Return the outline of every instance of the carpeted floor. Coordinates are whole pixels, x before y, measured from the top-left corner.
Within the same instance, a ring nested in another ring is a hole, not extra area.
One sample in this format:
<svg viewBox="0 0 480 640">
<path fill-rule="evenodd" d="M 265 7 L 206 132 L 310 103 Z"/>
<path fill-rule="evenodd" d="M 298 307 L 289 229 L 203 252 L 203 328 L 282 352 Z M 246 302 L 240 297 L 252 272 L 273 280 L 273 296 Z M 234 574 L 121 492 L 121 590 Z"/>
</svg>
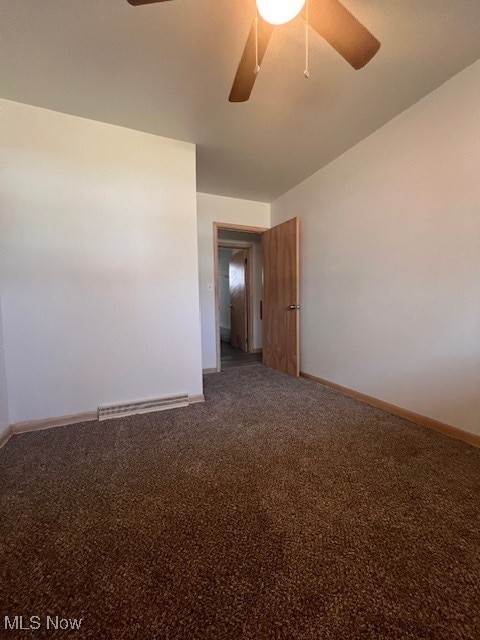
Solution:
<svg viewBox="0 0 480 640">
<path fill-rule="evenodd" d="M 1 584 L 0 637 L 168 640 L 479 639 L 480 631 L 480 450 L 447 438 L 305 380 L 296 380 L 257 365 L 206 376 L 206 404 L 113 421 L 64 427 L 14 437 L 0 453 L 1 492 L 0 569 Z M 42 627 L 36 632 L 2 631 L 4 615 L 41 615 Z M 51 632 L 44 627 L 46 614 L 83 618 L 81 632 Z"/>
</svg>

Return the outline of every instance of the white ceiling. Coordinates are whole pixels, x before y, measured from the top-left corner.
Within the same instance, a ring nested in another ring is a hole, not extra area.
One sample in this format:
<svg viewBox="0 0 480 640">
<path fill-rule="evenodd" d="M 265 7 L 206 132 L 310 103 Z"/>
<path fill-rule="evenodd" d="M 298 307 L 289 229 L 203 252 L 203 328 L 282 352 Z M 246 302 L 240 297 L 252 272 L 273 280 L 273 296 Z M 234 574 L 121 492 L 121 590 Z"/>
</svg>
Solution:
<svg viewBox="0 0 480 640">
<path fill-rule="evenodd" d="M 345 4 L 383 44 L 378 54 L 363 70 L 355 71 L 313 31 L 310 38 L 310 80 L 304 78 L 304 30 L 301 18 L 276 29 L 249 103 L 229 104 L 228 95 L 254 13 L 254 0 L 180 0 L 134 8 L 123 0 L 1 0 L 2 61 L 0 91 L 2 97 L 198 144 L 198 191 L 270 202 L 480 57 L 480 0 L 343 0 Z"/>
</svg>

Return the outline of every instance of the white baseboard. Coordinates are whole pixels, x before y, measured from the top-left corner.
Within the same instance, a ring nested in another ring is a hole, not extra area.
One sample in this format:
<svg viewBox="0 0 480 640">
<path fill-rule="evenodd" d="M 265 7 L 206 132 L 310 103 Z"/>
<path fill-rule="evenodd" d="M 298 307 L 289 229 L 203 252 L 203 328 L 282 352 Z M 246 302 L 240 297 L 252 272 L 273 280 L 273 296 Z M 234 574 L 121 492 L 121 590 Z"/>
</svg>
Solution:
<svg viewBox="0 0 480 640">
<path fill-rule="evenodd" d="M 89 421 L 96 421 L 98 418 L 98 411 L 92 411 L 52 418 L 15 423 L 10 426 L 13 434 L 18 434 L 41 430 L 78 423 Z"/>
<path fill-rule="evenodd" d="M 15 423 L 0 430 L 0 448 L 2 448 L 12 436 L 30 432 L 44 430 L 61 426 L 67 426 L 73 424 L 98 420 L 98 410 L 94 411 L 86 412 L 47 419 L 37 420 Z M 205 402 L 204 394 L 188 395 L 188 405 Z"/>
<path fill-rule="evenodd" d="M 189 404 L 193 404 L 205 402 L 205 398 L 204 394 L 197 394 L 199 395 L 194 395 L 188 396 Z"/>
<path fill-rule="evenodd" d="M 12 435 L 12 431 L 11 426 L 8 425 L 1 428 L 0 429 L 0 448 L 2 448 L 8 441 Z"/>
<path fill-rule="evenodd" d="M 202 373 L 204 374 L 202 375 L 209 375 L 207 374 L 217 373 L 217 368 L 215 367 L 213 368 L 211 368 L 203 369 Z"/>
</svg>

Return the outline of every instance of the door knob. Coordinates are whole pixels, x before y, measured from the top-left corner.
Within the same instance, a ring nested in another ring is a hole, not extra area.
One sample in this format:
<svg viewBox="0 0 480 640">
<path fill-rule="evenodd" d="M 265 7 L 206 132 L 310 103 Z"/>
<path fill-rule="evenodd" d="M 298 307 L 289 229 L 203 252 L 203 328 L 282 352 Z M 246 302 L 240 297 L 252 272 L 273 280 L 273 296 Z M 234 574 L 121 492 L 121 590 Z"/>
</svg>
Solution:
<svg viewBox="0 0 480 640">
<path fill-rule="evenodd" d="M 229 304 L 228 307 L 230 309 L 234 308 L 233 307 L 233 305 Z"/>
<path fill-rule="evenodd" d="M 297 304 L 291 304 L 293 305 L 289 305 L 289 309 L 292 310 L 297 310 L 301 308 L 301 305 Z"/>
</svg>

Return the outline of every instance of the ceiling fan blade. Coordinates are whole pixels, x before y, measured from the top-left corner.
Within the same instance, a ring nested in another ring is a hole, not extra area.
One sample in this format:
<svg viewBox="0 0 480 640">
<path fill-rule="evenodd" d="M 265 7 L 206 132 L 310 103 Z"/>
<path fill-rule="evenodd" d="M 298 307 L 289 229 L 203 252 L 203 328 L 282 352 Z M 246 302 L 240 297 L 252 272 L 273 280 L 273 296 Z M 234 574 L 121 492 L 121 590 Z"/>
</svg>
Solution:
<svg viewBox="0 0 480 640">
<path fill-rule="evenodd" d="M 127 0 L 127 2 L 133 6 L 138 6 L 146 4 L 153 3 L 168 1 L 169 0 Z"/>
<path fill-rule="evenodd" d="M 380 48 L 380 43 L 346 8 L 339 0 L 310 0 L 308 7 L 308 21 L 311 27 L 316 31 L 352 66 L 356 69 L 362 68 L 370 61 Z"/>
<path fill-rule="evenodd" d="M 254 85 L 257 76 L 255 72 L 256 57 L 255 52 L 255 20 L 254 20 L 247 39 L 246 44 L 236 74 L 229 97 L 229 102 L 244 102 L 248 100 Z M 258 20 L 258 63 L 260 66 L 269 43 L 274 27 L 259 17 Z"/>
</svg>

